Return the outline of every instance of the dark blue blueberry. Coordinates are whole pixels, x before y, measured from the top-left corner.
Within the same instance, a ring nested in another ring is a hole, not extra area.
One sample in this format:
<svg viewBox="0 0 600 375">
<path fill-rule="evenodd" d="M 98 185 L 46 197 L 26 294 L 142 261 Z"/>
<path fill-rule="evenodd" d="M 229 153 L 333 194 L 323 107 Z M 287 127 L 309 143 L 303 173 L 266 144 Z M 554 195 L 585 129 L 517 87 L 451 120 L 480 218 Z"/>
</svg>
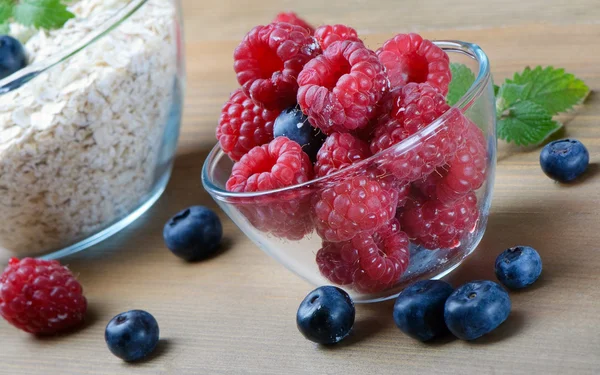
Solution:
<svg viewBox="0 0 600 375">
<path fill-rule="evenodd" d="M 204 259 L 212 255 L 218 251 L 222 237 L 222 226 L 219 217 L 211 210 L 202 206 L 192 206 L 180 212 L 173 217 L 165 224 L 163 232 L 164 240 L 167 246 L 175 255 L 188 261 L 192 261 Z"/>
<path fill-rule="evenodd" d="M 0 38 L 0 79 L 7 77 L 26 66 L 27 62 L 25 51 L 21 43 L 16 39 L 7 35 L 2 35 Z"/>
<path fill-rule="evenodd" d="M 159 340 L 159 328 L 157 322 L 153 316 L 146 311 L 138 310 L 133 310 L 119 314 L 114 317 L 108 324 L 105 330 L 105 340 L 110 351 L 116 356 L 126 361 L 135 361 L 145 357 L 151 353 L 155 348 Z"/>
<path fill-rule="evenodd" d="M 301 145 L 304 152 L 309 156 L 312 161 L 316 160 L 316 155 L 323 143 L 326 137 L 319 129 L 314 127 L 309 122 L 307 118 L 298 107 L 290 107 L 282 112 L 276 119 L 274 123 L 274 137 L 284 136 L 292 140 Z"/>
<path fill-rule="evenodd" d="M 540 156 L 540 164 L 542 169 L 547 176 L 559 182 L 568 182 L 572 181 L 582 174 L 587 168 L 589 164 L 589 154 L 587 149 L 580 141 L 572 139 L 564 139 L 551 142 L 542 149 Z"/>
<path fill-rule="evenodd" d="M 423 280 L 415 283 L 403 290 L 397 298 L 394 306 L 393 317 L 396 324 L 401 331 L 414 338 L 423 341 L 427 341 L 440 336 L 448 332 L 447 328 L 444 321 L 444 308 L 447 298 L 451 295 L 454 290 L 448 283 L 440 280 Z"/>
<path fill-rule="evenodd" d="M 506 250 L 497 257 L 495 264 L 495 270 L 498 280 L 507 287 L 513 289 L 518 289 L 526 287 L 534 283 L 539 277 L 542 271 L 542 264 L 541 257 L 535 249 L 527 246 L 518 246 Z"/>
<path fill-rule="evenodd" d="M 354 304 L 350 297 L 346 292 L 339 288 L 331 286 L 322 286 L 309 293 L 299 306 L 297 313 L 297 326 L 301 333 L 308 339 L 314 342 L 322 344 L 333 344 L 338 342 L 345 338 L 350 332 L 354 323 L 355 317 L 355 309 Z"/>
<path fill-rule="evenodd" d="M 457 337 L 464 340 L 474 340 L 494 330 L 502 323 L 506 320 L 510 313 L 511 307 L 511 302 L 507 293 L 501 286 L 494 282 L 490 281 L 473 281 L 462 286 L 453 292 L 446 301 L 444 316 L 445 322 L 450 331 Z"/>
</svg>

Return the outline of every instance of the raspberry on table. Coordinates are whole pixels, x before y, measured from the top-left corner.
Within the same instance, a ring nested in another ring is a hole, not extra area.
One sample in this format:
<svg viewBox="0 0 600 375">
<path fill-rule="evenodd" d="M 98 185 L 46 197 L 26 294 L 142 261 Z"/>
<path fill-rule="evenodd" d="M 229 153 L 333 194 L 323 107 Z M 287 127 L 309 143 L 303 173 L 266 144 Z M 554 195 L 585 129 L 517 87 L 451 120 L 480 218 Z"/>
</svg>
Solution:
<svg viewBox="0 0 600 375">
<path fill-rule="evenodd" d="M 330 242 L 339 242 L 349 240 L 360 233 L 372 234 L 378 229 L 389 222 L 395 215 L 398 198 L 398 190 L 385 179 L 379 179 L 363 175 L 350 177 L 336 183 L 332 186 L 323 188 L 320 192 L 313 197 L 313 219 L 318 235 L 324 240 Z"/>
<path fill-rule="evenodd" d="M 297 100 L 302 110 L 309 118 L 312 125 L 318 127 L 326 134 L 331 134 L 335 132 L 348 133 L 366 127 L 375 114 L 375 107 L 387 89 L 388 83 L 384 68 L 375 54 L 360 42 L 346 40 L 334 42 L 319 55 L 306 64 L 298 76 L 298 82 L 299 86 Z"/>
<path fill-rule="evenodd" d="M 243 90 L 254 102 L 264 108 L 271 110 L 282 110 L 295 104 L 298 87 L 297 78 L 304 65 L 320 52 L 318 45 L 307 29 L 301 26 L 278 22 L 253 28 L 234 51 L 234 69 L 237 75 L 237 79 Z"/>
<path fill-rule="evenodd" d="M 82 293 L 82 287 L 70 271 L 55 260 L 46 260 L 27 258 L 20 260 L 11 257 L 8 265 L 0 277 L 0 314 L 12 325 L 27 332 L 35 334 L 50 334 L 69 329 L 79 324 L 83 321 L 87 308 L 87 302 Z"/>
<path fill-rule="evenodd" d="M 280 113 L 280 110 L 266 110 L 255 104 L 241 89 L 238 89 L 231 94 L 229 99 L 222 108 L 221 113 L 216 131 L 216 136 L 223 151 L 234 161 L 239 161 L 243 155 L 253 148 L 270 142 L 273 138 L 273 130 L 274 122 Z"/>
<path fill-rule="evenodd" d="M 315 31 L 314 27 L 312 26 L 306 21 L 300 17 L 294 12 L 280 12 L 275 18 L 272 22 L 283 22 L 303 27 L 312 35 Z"/>
<path fill-rule="evenodd" d="M 368 144 L 354 136 L 348 133 L 334 133 L 326 138 L 325 142 L 317 153 L 317 158 L 314 167 L 316 177 L 321 177 L 332 173 L 359 161 L 367 158 L 371 155 Z"/>
<path fill-rule="evenodd" d="M 444 51 L 429 40 L 423 39 L 420 35 L 413 33 L 407 34 L 399 34 L 384 43 L 377 53 L 380 60 L 386 68 L 390 83 L 392 89 L 399 88 L 411 82 L 418 83 L 426 82 L 439 90 L 441 94 L 445 96 L 448 91 L 448 86 L 451 80 L 451 75 L 449 57 Z"/>
<path fill-rule="evenodd" d="M 322 49 L 324 50 L 328 47 L 334 42 L 347 40 L 351 41 L 362 42 L 358 37 L 358 33 L 351 27 L 345 25 L 339 24 L 334 25 L 324 25 L 319 27 L 315 30 L 314 35 Z"/>
<path fill-rule="evenodd" d="M 479 212 L 477 206 L 477 199 L 474 193 L 470 193 L 448 206 L 436 199 L 430 200 L 416 196 L 406 204 L 399 217 L 402 228 L 414 243 L 429 249 L 434 250 L 439 248 L 450 249 L 460 246 L 461 241 L 465 235 L 474 229 L 479 217 Z"/>
<path fill-rule="evenodd" d="M 255 147 L 245 155 L 233 166 L 231 175 L 226 184 L 227 190 L 235 192 L 251 192 L 271 190 L 302 183 L 309 181 L 313 175 L 312 164 L 307 154 L 303 152 L 299 144 L 284 137 L 277 137 L 268 144 Z"/>
</svg>

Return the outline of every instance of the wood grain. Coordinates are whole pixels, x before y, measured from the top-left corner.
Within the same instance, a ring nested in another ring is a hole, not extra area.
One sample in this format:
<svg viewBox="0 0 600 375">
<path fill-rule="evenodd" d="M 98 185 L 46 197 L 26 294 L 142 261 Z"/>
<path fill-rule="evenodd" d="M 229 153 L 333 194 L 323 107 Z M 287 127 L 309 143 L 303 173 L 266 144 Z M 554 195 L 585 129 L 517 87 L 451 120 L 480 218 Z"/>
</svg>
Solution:
<svg viewBox="0 0 600 375">
<path fill-rule="evenodd" d="M 84 285 L 90 304 L 90 315 L 85 328 L 66 336 L 36 339 L 0 322 L 0 374 L 14 375 L 27 374 L 280 374 L 301 373 L 324 374 L 416 374 L 592 374 L 600 372 L 600 254 L 598 250 L 600 213 L 600 100 L 594 92 L 575 114 L 566 118 L 568 136 L 577 137 L 589 147 L 593 163 L 588 174 L 579 182 L 568 186 L 554 184 L 541 173 L 538 163 L 539 150 L 501 146 L 492 211 L 486 235 L 477 252 L 448 279 L 456 285 L 476 278 L 493 278 L 493 260 L 500 251 L 515 244 L 527 244 L 538 248 L 544 260 L 544 276 L 531 290 L 511 294 L 514 309 L 508 321 L 491 335 L 473 343 L 451 340 L 424 345 L 402 335 L 394 326 L 391 317 L 392 302 L 359 306 L 355 332 L 347 341 L 333 348 L 318 347 L 303 339 L 295 327 L 295 314 L 298 304 L 311 287 L 261 252 L 222 214 L 228 248 L 220 256 L 198 264 L 185 264 L 165 250 L 161 235 L 162 225 L 171 214 L 194 203 L 216 207 L 200 185 L 201 164 L 214 143 L 214 129 L 221 104 L 236 84 L 231 68 L 231 52 L 239 32 L 283 6 L 272 1 L 235 2 L 186 0 L 185 4 L 188 35 L 188 81 L 183 130 L 172 180 L 160 201 L 130 228 L 90 250 L 64 259 Z M 594 1 L 548 2 L 504 2 L 502 6 L 480 1 L 470 12 L 469 2 L 458 1 L 456 7 L 461 10 L 438 19 L 439 7 L 408 1 L 404 4 L 422 6 L 413 19 L 399 10 L 392 15 L 364 1 L 327 2 L 332 6 L 326 9 L 316 1 L 293 2 L 315 20 L 338 20 L 383 33 L 367 35 L 367 42 L 375 45 L 386 39 L 385 33 L 414 27 L 447 28 L 423 33 L 429 38 L 452 38 L 477 42 L 489 55 L 497 82 L 527 65 L 550 64 L 563 67 L 585 80 L 594 91 L 600 89 L 599 25 L 580 24 L 600 16 Z M 147 309 L 157 317 L 163 340 L 152 359 L 133 365 L 122 363 L 107 351 L 103 337 L 104 326 L 116 313 L 133 308 Z M 540 8 L 539 18 L 551 13 L 559 25 L 539 25 L 536 18 L 520 15 L 516 20 L 497 16 L 512 26 L 502 27 L 485 14 L 505 14 L 511 6 L 524 10 L 543 3 L 554 5 Z M 482 24 L 486 28 L 465 28 Z M 385 1 L 388 7 L 397 2 Z"/>
</svg>

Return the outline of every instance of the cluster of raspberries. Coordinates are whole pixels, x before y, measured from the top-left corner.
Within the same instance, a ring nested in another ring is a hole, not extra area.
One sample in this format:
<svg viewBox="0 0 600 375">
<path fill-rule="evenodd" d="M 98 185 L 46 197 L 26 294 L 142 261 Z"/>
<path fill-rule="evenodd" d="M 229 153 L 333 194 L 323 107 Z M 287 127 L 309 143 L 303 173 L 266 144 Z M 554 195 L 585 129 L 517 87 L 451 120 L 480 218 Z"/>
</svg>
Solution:
<svg viewBox="0 0 600 375">
<path fill-rule="evenodd" d="M 322 247 L 316 254 L 316 262 L 323 276 L 334 283 L 351 287 L 360 292 L 375 293 L 394 286 L 409 265 L 409 242 L 429 249 L 456 248 L 477 223 L 479 213 L 474 192 L 484 183 L 488 158 L 486 140 L 481 130 L 458 110 L 445 102 L 451 77 L 449 58 L 443 50 L 417 34 L 400 34 L 387 41 L 375 52 L 367 47 L 353 28 L 343 25 L 326 25 L 315 29 L 293 13 L 282 13 L 269 25 L 256 27 L 248 33 L 234 52 L 234 68 L 240 86 L 223 107 L 217 131 L 221 148 L 235 163 L 226 186 L 229 191 L 238 192 L 266 191 L 302 184 L 299 188 L 250 199 L 240 199 L 239 210 L 257 230 L 288 240 L 299 240 L 314 231 L 322 238 Z M 301 145 L 285 137 L 273 137 L 274 123 L 280 113 L 293 105 L 300 109 L 312 126 L 327 136 L 313 161 L 303 150 Z M 443 124 L 406 147 L 400 142 L 423 129 L 444 114 Z M 350 166 L 379 153 L 372 163 L 366 162 L 355 168 Z M 332 176 L 310 184 L 303 184 L 323 176 Z M 344 168 L 348 173 L 334 173 Z"/>
</svg>

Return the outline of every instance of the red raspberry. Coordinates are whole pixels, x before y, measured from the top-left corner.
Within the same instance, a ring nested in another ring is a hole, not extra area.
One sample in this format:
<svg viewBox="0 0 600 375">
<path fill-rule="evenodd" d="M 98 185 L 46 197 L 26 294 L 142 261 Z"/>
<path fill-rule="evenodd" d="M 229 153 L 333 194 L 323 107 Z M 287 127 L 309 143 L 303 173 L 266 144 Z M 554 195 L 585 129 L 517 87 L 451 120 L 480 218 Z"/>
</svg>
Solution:
<svg viewBox="0 0 600 375">
<path fill-rule="evenodd" d="M 268 233 L 276 237 L 296 241 L 298 241 L 313 230 L 313 226 L 310 211 L 310 196 L 308 192 L 295 191 L 291 192 L 280 193 L 267 197 L 258 197 L 243 203 L 233 203 L 255 228 L 261 232 Z"/>
<path fill-rule="evenodd" d="M 275 18 L 272 22 L 283 22 L 303 27 L 312 35 L 315 31 L 314 27 L 312 26 L 294 12 L 280 12 Z"/>
<path fill-rule="evenodd" d="M 351 27 L 345 25 L 337 24 L 335 25 L 323 25 L 316 29 L 314 35 L 322 49 L 324 50 L 328 47 L 334 42 L 339 41 L 349 40 L 363 43 L 358 37 L 356 30 Z"/>
<path fill-rule="evenodd" d="M 348 285 L 353 283 L 355 273 L 360 267 L 359 263 L 358 252 L 353 247 L 350 241 L 337 243 L 327 242 L 323 242 L 322 248 L 317 252 L 316 259 L 317 264 L 322 275 L 332 282 L 338 285 Z"/>
<path fill-rule="evenodd" d="M 438 200 L 429 200 L 417 197 L 413 200 L 409 200 L 399 217 L 403 229 L 415 243 L 432 250 L 440 248 L 451 249 L 459 246 L 464 236 L 475 228 L 479 214 L 475 193 L 470 193 L 448 207 Z"/>
<path fill-rule="evenodd" d="M 408 266 L 409 260 L 409 243 L 408 236 L 400 230 L 400 226 L 397 220 L 393 219 L 392 221 L 372 235 L 361 233 L 351 240 L 339 243 L 324 242 L 322 247 L 317 254 L 316 260 L 322 275 L 331 281 L 339 285 L 345 285 L 352 284 L 357 291 L 365 293 L 373 293 L 382 291 L 393 286 L 400 278 Z"/>
<path fill-rule="evenodd" d="M 243 155 L 253 148 L 270 142 L 273 138 L 273 128 L 274 122 L 280 112 L 279 110 L 269 111 L 258 106 L 240 89 L 238 89 L 231 94 L 229 99 L 222 108 L 218 126 L 216 132 L 216 136 L 224 152 L 228 154 L 231 159 L 235 161 L 239 161 Z"/>
<path fill-rule="evenodd" d="M 465 139 L 465 130 L 469 121 L 458 109 L 452 108 L 445 116 L 443 122 L 434 129 L 425 133 L 418 138 L 411 139 L 409 143 L 404 146 L 397 146 L 392 152 L 388 152 L 382 159 L 380 167 L 393 174 L 403 183 L 407 183 L 421 179 L 430 174 L 437 168 L 446 164 L 463 144 Z M 392 123 L 380 124 L 376 131 L 376 136 L 371 143 L 371 151 L 375 153 L 400 141 L 408 135 L 407 131 L 397 124 Z"/>
<path fill-rule="evenodd" d="M 255 147 L 246 154 L 233 167 L 231 175 L 226 184 L 227 190 L 237 192 L 250 192 L 271 190 L 302 183 L 309 181 L 313 177 L 312 164 L 307 154 L 303 152 L 299 144 L 284 137 L 278 137 L 268 144 Z"/>
<path fill-rule="evenodd" d="M 83 321 L 87 308 L 87 302 L 82 293 L 82 288 L 68 269 L 55 260 L 46 260 L 25 258 L 20 261 L 15 258 L 11 258 L 8 265 L 0 277 L 0 314 L 10 323 L 16 327 L 30 333 L 37 334 L 51 334 L 74 327 Z"/>
<path fill-rule="evenodd" d="M 254 102 L 263 107 L 272 110 L 277 109 L 281 110 L 296 104 L 296 94 L 298 87 L 297 78 L 304 65 L 319 53 L 319 49 L 315 40 L 304 27 L 285 23 L 273 23 L 266 26 L 257 26 L 248 33 L 234 52 L 234 67 L 238 81 L 244 91 Z"/>
<path fill-rule="evenodd" d="M 411 189 L 411 185 L 409 184 L 401 184 L 401 185 L 398 189 L 398 203 L 397 207 L 399 208 L 404 207 L 410 195 Z"/>
<path fill-rule="evenodd" d="M 448 86 L 451 80 L 451 73 L 448 55 L 441 49 L 429 40 L 423 39 L 420 35 L 413 33 L 408 34 L 399 34 L 384 43 L 377 53 L 380 60 L 386 68 L 390 83 L 392 89 L 400 87 L 412 82 L 419 83 L 427 82 L 440 91 L 445 96 L 448 91 Z"/>
<path fill-rule="evenodd" d="M 388 84 L 384 69 L 374 53 L 360 42 L 350 41 L 339 41 L 331 44 L 323 53 L 306 64 L 298 77 L 299 89 L 297 99 L 302 110 L 309 118 L 310 123 L 314 126 L 319 127 L 326 135 L 335 132 L 350 132 L 367 126 L 370 119 L 374 117 L 376 106 L 387 88 Z"/>
<path fill-rule="evenodd" d="M 347 133 L 333 133 L 324 142 L 317 154 L 317 159 L 314 166 L 316 177 L 321 177 L 327 175 L 344 168 L 354 163 L 367 158 L 370 156 L 369 146 L 363 141 Z"/>
<path fill-rule="evenodd" d="M 389 222 L 395 215 L 398 197 L 398 191 L 385 179 L 379 179 L 362 175 L 343 180 L 330 187 L 325 188 L 313 198 L 314 223 L 319 236 L 326 241 L 333 242 L 339 242 L 348 240 L 360 233 L 372 234 L 379 228 Z"/>
<path fill-rule="evenodd" d="M 393 93 L 394 97 L 390 115 L 383 115 L 379 123 L 376 128 L 371 143 L 371 152 L 376 153 L 387 148 L 424 128 L 451 108 L 446 102 L 445 97 L 429 84 L 425 83 L 421 84 L 411 83 Z"/>
<path fill-rule="evenodd" d="M 447 167 L 447 173 L 437 182 L 436 191 L 437 199 L 446 204 L 450 204 L 463 197 L 470 192 L 479 189 L 485 181 L 487 168 L 487 146 L 484 134 L 474 123 L 468 121 L 469 126 L 465 136 L 465 141 L 463 145 L 449 161 Z"/>
</svg>

